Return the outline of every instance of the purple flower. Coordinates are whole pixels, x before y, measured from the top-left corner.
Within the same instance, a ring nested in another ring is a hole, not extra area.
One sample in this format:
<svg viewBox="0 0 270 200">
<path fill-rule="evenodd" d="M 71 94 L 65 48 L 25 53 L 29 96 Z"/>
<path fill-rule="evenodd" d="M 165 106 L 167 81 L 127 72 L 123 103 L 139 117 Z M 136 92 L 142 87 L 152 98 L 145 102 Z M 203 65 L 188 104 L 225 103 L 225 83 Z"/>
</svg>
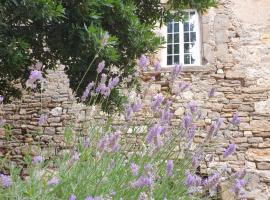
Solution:
<svg viewBox="0 0 270 200">
<path fill-rule="evenodd" d="M 88 138 L 84 138 L 83 143 L 83 147 L 85 148 L 89 148 L 90 143 L 90 139 Z"/>
<path fill-rule="evenodd" d="M 188 130 L 188 138 L 190 143 L 192 141 L 195 134 L 196 128 L 197 128 L 196 125 L 192 125 Z"/>
<path fill-rule="evenodd" d="M 139 99 L 133 103 L 131 107 L 132 107 L 132 111 L 134 112 L 138 112 L 142 107 L 141 99 Z"/>
<path fill-rule="evenodd" d="M 76 196 L 73 194 L 71 194 L 69 198 L 69 200 L 76 200 Z"/>
<path fill-rule="evenodd" d="M 185 174 L 186 178 L 185 179 L 185 184 L 189 187 L 200 186 L 202 184 L 202 180 L 201 177 L 200 177 L 196 175 L 192 175 L 188 170 Z"/>
<path fill-rule="evenodd" d="M 191 113 L 195 113 L 197 111 L 197 107 L 198 107 L 197 103 L 193 101 L 192 101 L 188 103 L 188 108 L 190 109 Z"/>
<path fill-rule="evenodd" d="M 158 94 L 153 97 L 153 101 L 151 107 L 153 111 L 157 111 L 161 105 L 164 99 L 164 97 L 160 94 Z"/>
<path fill-rule="evenodd" d="M 186 114 L 183 119 L 183 127 L 186 129 L 188 129 L 192 122 L 192 117 L 188 114 Z"/>
<path fill-rule="evenodd" d="M 92 80 L 91 82 L 89 82 L 85 90 L 84 91 L 82 96 L 81 99 L 83 102 L 87 100 L 85 99 L 87 99 L 89 95 L 91 90 L 95 84 Z"/>
<path fill-rule="evenodd" d="M 141 55 L 140 60 L 139 58 L 138 64 L 144 72 L 145 70 L 146 72 L 147 68 L 148 64 L 149 66 L 149 60 L 145 55 Z"/>
<path fill-rule="evenodd" d="M 48 117 L 48 115 L 46 114 L 41 114 L 38 120 L 38 125 L 40 126 L 44 125 L 44 124 L 46 121 Z"/>
<path fill-rule="evenodd" d="M 146 137 L 146 140 L 149 145 L 156 137 L 157 142 L 161 142 L 157 140 L 159 139 L 159 137 L 165 130 L 165 128 L 159 124 L 156 124 L 152 126 L 149 131 Z"/>
<path fill-rule="evenodd" d="M 170 111 L 169 108 L 170 107 L 168 107 L 164 108 L 161 112 L 160 123 L 161 125 L 165 125 L 169 123 L 173 115 Z"/>
<path fill-rule="evenodd" d="M 132 162 L 130 167 L 131 167 L 132 174 L 135 176 L 139 175 L 138 174 L 139 168 L 137 164 L 133 163 Z"/>
<path fill-rule="evenodd" d="M 213 97 L 215 94 L 215 88 L 211 88 L 208 93 L 208 97 Z"/>
<path fill-rule="evenodd" d="M 238 196 L 241 192 L 243 189 L 244 184 L 245 186 L 245 180 L 243 179 L 236 179 L 234 184 L 233 187 L 233 192 L 236 193 L 234 194 Z"/>
<path fill-rule="evenodd" d="M 91 196 L 89 196 L 84 199 L 86 200 L 96 200 Z"/>
<path fill-rule="evenodd" d="M 100 74 L 103 70 L 105 66 L 105 62 L 103 59 L 103 61 L 99 63 L 97 69 L 97 73 Z"/>
<path fill-rule="evenodd" d="M 126 121 L 130 121 L 133 113 L 133 109 L 132 106 L 128 105 L 126 105 L 125 110 L 125 119 Z"/>
<path fill-rule="evenodd" d="M 192 167 L 195 169 L 198 167 L 201 161 L 202 157 L 200 153 L 197 152 L 196 151 L 192 157 Z"/>
<path fill-rule="evenodd" d="M 118 151 L 119 147 L 120 149 L 120 143 L 119 145 L 120 139 L 120 135 L 118 131 L 112 134 L 107 135 L 100 139 L 99 143 L 98 143 L 97 147 L 100 152 L 104 152 L 111 153 Z"/>
<path fill-rule="evenodd" d="M 49 180 L 47 184 L 50 186 L 54 186 L 58 184 L 59 184 L 59 179 L 54 177 L 53 178 Z"/>
<path fill-rule="evenodd" d="M 182 82 L 178 85 L 180 92 L 182 92 L 188 89 L 190 86 L 187 82 Z"/>
<path fill-rule="evenodd" d="M 234 125 L 239 125 L 240 123 L 240 119 L 237 113 L 234 113 L 233 116 L 231 123 Z"/>
<path fill-rule="evenodd" d="M 39 155 L 38 156 L 34 156 L 32 160 L 32 164 L 36 164 L 42 162 L 43 161 L 43 157 Z"/>
<path fill-rule="evenodd" d="M 26 82 L 26 86 L 32 88 L 36 88 L 36 81 L 41 80 L 43 79 L 42 74 L 42 72 L 38 70 L 32 70 L 28 79 Z"/>
<path fill-rule="evenodd" d="M 219 131 L 222 124 L 223 124 L 223 120 L 222 118 L 218 118 L 215 122 L 214 121 L 210 127 L 209 133 L 207 137 L 209 138 L 210 137 L 217 135 L 218 131 Z"/>
<path fill-rule="evenodd" d="M 0 104 L 3 103 L 4 97 L 5 96 L 0 95 Z"/>
<path fill-rule="evenodd" d="M 134 188 L 138 188 L 146 186 L 150 186 L 154 183 L 153 182 L 152 178 L 148 176 L 143 175 L 141 176 L 135 181 L 131 183 L 131 186 Z"/>
<path fill-rule="evenodd" d="M 203 181 L 203 186 L 207 188 L 216 188 L 219 182 L 220 178 L 220 174 L 217 172 L 215 173 L 214 174 Z"/>
<path fill-rule="evenodd" d="M 176 80 L 174 79 L 181 73 L 182 69 L 182 65 L 175 65 L 172 70 L 171 74 L 172 78 L 172 80 Z"/>
<path fill-rule="evenodd" d="M 225 150 L 223 155 L 224 157 L 225 158 L 229 156 L 234 153 L 236 149 L 236 145 L 234 144 L 229 144 L 229 145 L 226 150 Z"/>
<path fill-rule="evenodd" d="M 155 62 L 154 66 L 154 70 L 157 72 L 158 71 L 160 71 L 161 67 L 161 66 L 160 62 L 156 61 L 158 62 Z"/>
<path fill-rule="evenodd" d="M 116 86 L 117 86 L 119 82 L 119 78 L 117 75 L 117 77 L 110 79 L 108 85 L 109 88 L 112 89 Z"/>
<path fill-rule="evenodd" d="M 171 176 L 173 173 L 173 160 L 168 160 L 167 163 L 166 168 L 166 172 L 168 176 Z"/>
<path fill-rule="evenodd" d="M 1 185 L 3 188 L 7 188 L 11 186 L 12 185 L 12 181 L 11 177 L 3 174 L 0 174 L 0 181 Z"/>
</svg>

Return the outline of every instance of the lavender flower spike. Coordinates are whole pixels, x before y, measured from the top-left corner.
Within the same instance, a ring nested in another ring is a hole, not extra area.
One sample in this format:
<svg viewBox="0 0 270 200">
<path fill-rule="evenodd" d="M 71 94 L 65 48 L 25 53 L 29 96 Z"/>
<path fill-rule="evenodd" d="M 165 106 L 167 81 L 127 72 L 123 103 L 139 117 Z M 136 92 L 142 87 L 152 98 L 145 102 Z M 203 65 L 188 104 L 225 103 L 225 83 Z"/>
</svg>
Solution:
<svg viewBox="0 0 270 200">
<path fill-rule="evenodd" d="M 3 103 L 4 97 L 5 96 L 0 95 L 0 104 Z"/>
<path fill-rule="evenodd" d="M 38 70 L 34 70 L 32 71 L 31 72 L 29 78 L 26 82 L 26 86 L 32 88 L 36 88 L 36 84 L 35 82 L 39 80 L 42 80 L 43 79 L 42 74 L 42 72 Z"/>
<path fill-rule="evenodd" d="M 149 60 L 145 55 L 141 55 L 140 60 L 139 58 L 138 64 L 144 72 L 145 70 L 146 72 L 147 68 L 148 64 L 149 66 Z"/>
<path fill-rule="evenodd" d="M 54 177 L 53 178 L 49 180 L 47 184 L 50 186 L 54 186 L 58 184 L 59 184 L 59 179 Z"/>
<path fill-rule="evenodd" d="M 208 97 L 214 97 L 215 93 L 215 88 L 211 88 L 208 93 Z"/>
<path fill-rule="evenodd" d="M 166 169 L 167 175 L 170 176 L 173 174 L 173 160 L 168 160 L 167 162 Z"/>
<path fill-rule="evenodd" d="M 97 71 L 97 73 L 100 74 L 103 70 L 105 66 L 105 61 L 104 60 L 102 61 L 98 64 Z"/>
<path fill-rule="evenodd" d="M 38 156 L 34 156 L 32 160 L 32 164 L 36 164 L 42 162 L 43 161 L 43 157 L 39 155 Z"/>
<path fill-rule="evenodd" d="M 1 185 L 3 188 L 7 188 L 11 186 L 12 185 L 12 181 L 11 177 L 3 174 L 0 174 L 0 181 Z"/>
<path fill-rule="evenodd" d="M 69 200 L 76 200 L 76 196 L 73 194 L 71 194 L 69 198 Z"/>
<path fill-rule="evenodd" d="M 186 129 L 188 129 L 191 124 L 192 120 L 192 117 L 188 114 L 186 114 L 183 119 L 183 127 Z"/>
<path fill-rule="evenodd" d="M 240 120 L 238 114 L 236 113 L 234 113 L 233 116 L 231 123 L 234 125 L 239 125 L 240 124 Z"/>
<path fill-rule="evenodd" d="M 229 144 L 229 145 L 226 150 L 225 150 L 223 155 L 224 157 L 225 158 L 229 156 L 234 153 L 236 149 L 236 145 L 234 144 Z"/>
<path fill-rule="evenodd" d="M 157 111 L 161 105 L 164 99 L 164 97 L 160 94 L 158 94 L 153 97 L 153 101 L 151 107 L 153 111 Z"/>
<path fill-rule="evenodd" d="M 238 196 L 243 188 L 243 187 L 245 184 L 245 180 L 243 179 L 236 179 L 235 183 L 233 187 L 233 190 L 236 196 L 237 195 Z"/>
<path fill-rule="evenodd" d="M 40 126 L 44 125 L 44 124 L 46 121 L 48 117 L 48 115 L 46 114 L 41 114 L 38 120 L 38 125 Z"/>
<path fill-rule="evenodd" d="M 135 176 L 139 175 L 138 174 L 139 169 L 137 164 L 133 163 L 132 162 L 130 167 L 131 167 L 132 174 Z"/>
<path fill-rule="evenodd" d="M 176 80 L 174 79 L 181 73 L 182 69 L 182 65 L 175 65 L 173 68 L 171 74 L 172 72 L 171 77 L 172 75 L 172 80 Z"/>
<path fill-rule="evenodd" d="M 96 200 L 91 196 L 89 196 L 84 199 L 86 200 Z"/>
<path fill-rule="evenodd" d="M 188 108 L 190 109 L 191 113 L 195 113 L 197 111 L 197 107 L 198 107 L 197 103 L 193 101 L 192 101 L 188 103 Z"/>
</svg>

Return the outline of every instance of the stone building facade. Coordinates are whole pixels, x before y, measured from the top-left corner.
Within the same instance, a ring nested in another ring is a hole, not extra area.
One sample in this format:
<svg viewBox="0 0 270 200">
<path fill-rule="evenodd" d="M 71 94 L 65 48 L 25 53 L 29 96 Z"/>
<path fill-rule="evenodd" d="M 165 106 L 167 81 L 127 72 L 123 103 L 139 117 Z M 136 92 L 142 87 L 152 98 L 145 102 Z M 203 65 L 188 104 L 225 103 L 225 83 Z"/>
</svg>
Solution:
<svg viewBox="0 0 270 200">
<path fill-rule="evenodd" d="M 212 8 L 199 16 L 199 51 L 199 65 L 189 65 L 184 66 L 179 82 L 183 81 L 191 83 L 191 88 L 182 95 L 183 99 L 173 98 L 172 108 L 175 112 L 177 123 L 184 112 L 182 106 L 190 100 L 196 100 L 200 106 L 205 119 L 200 123 L 200 127 L 207 127 L 219 116 L 225 119 L 225 125 L 230 121 L 234 112 L 238 112 L 241 120 L 239 128 L 230 127 L 228 131 L 222 130 L 218 137 L 219 145 L 215 153 L 214 160 L 216 164 L 225 164 L 234 170 L 244 168 L 248 171 L 249 181 L 246 193 L 248 199 L 261 200 L 270 200 L 270 194 L 270 11 L 270 0 L 220 0 L 218 8 Z M 38 146 L 47 145 L 46 151 L 50 154 L 55 152 L 63 144 L 63 130 L 72 120 L 83 121 L 88 115 L 89 110 L 83 106 L 76 104 L 68 86 L 68 80 L 62 69 L 51 73 L 48 77 L 48 85 L 46 91 L 42 95 L 25 93 L 22 100 L 3 107 L 0 114 L 12 125 L 12 135 L 0 131 L 0 156 L 9 155 L 14 159 L 21 159 L 24 149 L 32 149 L 34 153 L 38 151 Z M 162 62 L 162 72 L 156 75 L 156 81 L 150 83 L 148 77 L 153 76 L 152 72 L 145 73 L 142 81 L 144 105 L 148 105 L 153 95 L 160 92 L 165 94 L 171 86 L 169 82 L 171 68 L 167 66 L 167 51 L 163 49 L 155 56 Z M 38 129 L 37 122 L 38 116 L 43 112 L 49 113 L 49 117 L 41 134 L 33 135 Z M 223 150 L 230 143 L 234 143 L 238 146 L 236 154 L 226 159 L 222 155 Z M 208 101 L 207 93 L 212 86 L 216 91 L 216 96 Z M 156 31 L 166 36 L 166 28 L 162 28 Z M 227 195 L 224 199 L 231 199 Z M 200 136 L 195 139 L 200 141 Z"/>
</svg>

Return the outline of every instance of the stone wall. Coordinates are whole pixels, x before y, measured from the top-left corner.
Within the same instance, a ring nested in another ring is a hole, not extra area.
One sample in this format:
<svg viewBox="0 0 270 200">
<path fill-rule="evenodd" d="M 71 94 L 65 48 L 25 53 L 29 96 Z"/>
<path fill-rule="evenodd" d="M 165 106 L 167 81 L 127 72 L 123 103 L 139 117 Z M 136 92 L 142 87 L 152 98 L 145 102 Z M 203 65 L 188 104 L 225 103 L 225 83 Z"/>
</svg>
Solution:
<svg viewBox="0 0 270 200">
<path fill-rule="evenodd" d="M 210 168 L 216 165 L 223 165 L 234 170 L 244 168 L 248 170 L 249 181 L 246 192 L 248 199 L 269 200 L 270 194 L 270 90 L 270 12 L 269 14 L 270 1 L 266 0 L 220 0 L 219 8 L 213 8 L 201 16 L 202 28 L 201 27 L 203 59 L 203 66 L 185 67 L 177 82 L 185 81 L 191 83 L 191 88 L 182 94 L 182 99 L 172 95 L 173 102 L 172 107 L 176 116 L 173 120 L 173 124 L 179 124 L 184 111 L 183 107 L 189 100 L 195 100 L 201 107 L 204 119 L 199 124 L 201 128 L 206 128 L 219 116 L 225 119 L 225 123 L 218 137 L 217 143 L 219 148 L 215 149 L 214 156 L 214 162 L 208 163 L 206 167 Z M 9 155 L 13 159 L 21 159 L 24 151 L 30 149 L 37 154 L 41 147 L 50 155 L 65 147 L 63 141 L 63 129 L 76 121 L 78 126 L 75 130 L 81 130 L 82 122 L 89 117 L 89 110 L 82 105 L 76 104 L 68 85 L 68 80 L 61 67 L 58 71 L 49 73 L 47 89 L 42 95 L 25 92 L 21 101 L 15 101 L 11 104 L 4 106 L 1 110 L 0 116 L 3 116 L 12 127 L 12 134 L 8 135 L 2 131 L 0 135 L 0 156 Z M 159 92 L 166 94 L 172 86 L 170 86 L 170 68 L 163 68 L 161 73 L 155 75 L 156 79 L 154 83 L 149 81 L 154 73 L 144 73 L 142 85 L 143 90 L 142 95 L 144 105 L 149 105 L 153 95 Z M 222 153 L 229 143 L 237 143 L 237 153 L 224 160 Z M 228 131 L 224 130 L 236 110 L 240 117 L 241 123 L 239 128 L 230 127 Z M 35 133 L 41 129 L 37 127 L 38 117 L 43 113 L 50 114 L 47 122 L 40 131 L 41 135 Z M 216 96 L 208 101 L 207 93 L 213 86 L 216 90 Z M 145 113 L 141 113 L 138 117 L 143 121 Z M 199 136 L 194 139 L 198 142 L 202 139 Z M 117 125 L 121 126 L 121 121 L 117 121 Z M 223 199 L 231 199 L 229 196 Z"/>
</svg>

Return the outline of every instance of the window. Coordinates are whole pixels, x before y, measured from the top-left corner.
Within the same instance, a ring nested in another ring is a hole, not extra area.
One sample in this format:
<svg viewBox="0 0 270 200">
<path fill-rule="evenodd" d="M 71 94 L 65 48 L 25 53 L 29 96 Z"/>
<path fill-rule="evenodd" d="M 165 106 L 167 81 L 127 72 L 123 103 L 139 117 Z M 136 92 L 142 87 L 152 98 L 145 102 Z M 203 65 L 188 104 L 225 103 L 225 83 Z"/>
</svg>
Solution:
<svg viewBox="0 0 270 200">
<path fill-rule="evenodd" d="M 200 46 L 199 29 L 200 31 L 198 13 L 194 10 L 190 10 L 186 12 L 183 22 L 171 21 L 167 26 L 167 65 L 169 66 L 181 63 L 185 65 L 200 65 L 201 60 L 200 55 Z"/>
</svg>

